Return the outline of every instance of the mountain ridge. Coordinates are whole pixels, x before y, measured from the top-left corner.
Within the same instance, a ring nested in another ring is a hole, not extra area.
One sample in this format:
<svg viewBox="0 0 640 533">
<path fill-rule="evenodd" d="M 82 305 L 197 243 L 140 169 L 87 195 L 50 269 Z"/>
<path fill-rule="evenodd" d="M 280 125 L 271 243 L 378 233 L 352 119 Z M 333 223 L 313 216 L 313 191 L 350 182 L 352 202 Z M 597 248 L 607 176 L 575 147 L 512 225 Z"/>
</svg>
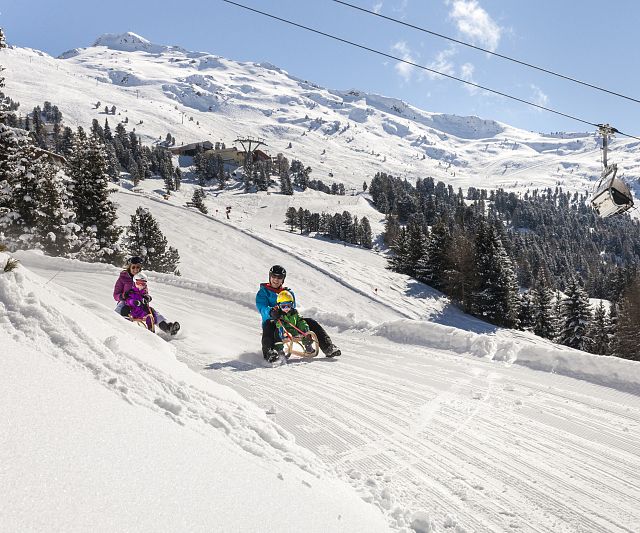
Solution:
<svg viewBox="0 0 640 533">
<path fill-rule="evenodd" d="M 91 46 L 66 52 L 57 58 L 18 48 L 4 51 L 3 62 L 7 63 L 7 93 L 22 104 L 24 112 L 42 103 L 42 94 L 59 106 L 70 126 L 88 127 L 94 117 L 102 121 L 101 109 L 89 104 L 94 100 L 106 100 L 120 110 L 119 120 L 129 119 L 145 142 L 155 142 L 169 132 L 183 144 L 207 140 L 221 141 L 229 145 L 237 138 L 249 135 L 263 137 L 272 156 L 281 152 L 290 159 L 299 159 L 314 170 L 314 179 L 342 182 L 356 188 L 380 171 L 414 180 L 429 176 L 456 187 L 500 188 L 521 191 L 531 188 L 558 187 L 582 193 L 592 188 L 601 171 L 598 139 L 592 133 L 532 133 L 489 119 L 423 111 L 397 98 L 373 94 L 357 89 L 329 89 L 297 77 L 269 62 L 240 62 L 203 52 L 191 52 L 179 47 L 155 44 L 132 32 L 120 34 L 103 34 Z M 610 156 L 628 176 L 640 172 L 640 158 L 634 152 L 632 142 L 619 137 L 612 142 Z M 58 96 L 46 88 L 45 79 L 58 87 L 78 86 Z M 74 79 L 61 79 L 61 69 Z M 10 74 L 20 70 L 20 81 Z"/>
</svg>

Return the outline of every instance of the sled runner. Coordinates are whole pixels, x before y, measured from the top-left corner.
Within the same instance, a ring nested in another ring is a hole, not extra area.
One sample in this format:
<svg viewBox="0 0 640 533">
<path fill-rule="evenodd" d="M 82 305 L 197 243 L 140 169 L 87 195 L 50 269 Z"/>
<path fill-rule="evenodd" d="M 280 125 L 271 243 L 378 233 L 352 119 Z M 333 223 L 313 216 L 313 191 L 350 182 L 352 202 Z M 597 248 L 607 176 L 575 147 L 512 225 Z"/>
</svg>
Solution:
<svg viewBox="0 0 640 533">
<path fill-rule="evenodd" d="M 154 316 L 151 310 L 145 317 L 139 318 L 135 318 L 128 316 L 129 320 L 143 327 L 152 332 L 155 332 L 155 321 Z"/>
</svg>

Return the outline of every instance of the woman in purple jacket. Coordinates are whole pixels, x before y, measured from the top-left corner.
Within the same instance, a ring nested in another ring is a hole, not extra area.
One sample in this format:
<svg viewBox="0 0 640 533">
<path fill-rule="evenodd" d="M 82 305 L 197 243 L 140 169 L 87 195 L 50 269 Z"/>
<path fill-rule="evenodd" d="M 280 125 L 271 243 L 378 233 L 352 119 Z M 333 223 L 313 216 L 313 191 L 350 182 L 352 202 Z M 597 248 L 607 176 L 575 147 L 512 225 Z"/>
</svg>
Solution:
<svg viewBox="0 0 640 533">
<path fill-rule="evenodd" d="M 143 260 L 138 256 L 133 256 L 127 260 L 127 265 L 120 274 L 115 284 L 113 294 L 114 299 L 117 303 L 115 310 L 118 314 L 127 317 L 131 316 L 132 312 L 132 308 L 128 303 L 134 290 L 134 276 L 141 272 Z M 163 332 L 175 335 L 180 328 L 179 322 L 168 322 L 161 314 L 154 310 L 157 325 Z M 149 295 L 148 300 L 152 300 Z"/>
</svg>

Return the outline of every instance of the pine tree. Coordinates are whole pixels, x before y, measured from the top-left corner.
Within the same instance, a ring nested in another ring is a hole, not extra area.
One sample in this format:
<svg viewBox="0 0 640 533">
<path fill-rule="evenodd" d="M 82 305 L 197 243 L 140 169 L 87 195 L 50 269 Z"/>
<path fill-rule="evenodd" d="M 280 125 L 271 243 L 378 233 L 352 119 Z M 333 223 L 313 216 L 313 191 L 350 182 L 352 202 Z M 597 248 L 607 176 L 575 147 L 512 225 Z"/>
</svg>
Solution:
<svg viewBox="0 0 640 533">
<path fill-rule="evenodd" d="M 386 245 L 391 247 L 398 237 L 401 231 L 401 227 L 396 216 L 388 214 L 385 218 L 385 230 L 383 236 L 383 240 Z"/>
<path fill-rule="evenodd" d="M 67 255 L 80 245 L 79 238 L 77 234 L 77 226 L 74 222 L 75 215 L 70 207 L 70 198 L 65 184 L 57 168 L 52 164 L 40 158 L 35 169 L 35 173 L 38 177 L 38 186 L 36 196 L 37 209 L 35 219 L 35 226 L 40 244 L 45 252 L 52 255 Z"/>
<path fill-rule="evenodd" d="M 5 85 L 5 79 L 2 73 L 5 69 L 0 64 L 0 124 L 10 125 L 14 121 L 15 117 L 12 117 L 11 109 L 17 109 L 18 105 L 3 93 L 3 88 Z M 4 35 L 2 32 L 2 28 L 0 28 L 0 51 L 4 48 L 6 48 L 6 43 L 4 39 Z"/>
<path fill-rule="evenodd" d="M 306 224 L 305 215 L 306 217 L 305 211 L 301 206 L 297 211 L 297 226 L 298 226 L 300 230 L 300 235 L 304 232 Z"/>
<path fill-rule="evenodd" d="M 67 126 L 63 128 L 61 138 L 60 136 L 59 142 L 56 146 L 57 151 L 63 155 L 67 156 L 72 153 L 74 142 L 74 134 L 71 128 Z"/>
<path fill-rule="evenodd" d="M 518 327 L 518 287 L 512 263 L 505 249 L 494 225 L 483 222 L 480 226 L 476 241 L 476 259 L 478 286 L 473 298 L 474 302 L 475 313 L 494 324 L 507 327 Z"/>
<path fill-rule="evenodd" d="M 443 275 L 444 281 L 443 291 L 450 296 L 453 300 L 461 303 L 463 310 L 467 313 L 471 313 L 473 309 L 473 298 L 478 283 L 475 260 L 475 239 L 470 232 L 460 231 L 452 235 L 452 241 L 447 255 L 445 259 L 448 269 L 444 271 Z"/>
<path fill-rule="evenodd" d="M 182 173 L 179 167 L 174 168 L 174 186 L 176 191 L 180 190 L 181 183 Z"/>
<path fill-rule="evenodd" d="M 625 287 L 618 309 L 616 330 L 613 343 L 613 354 L 619 357 L 636 361 L 640 361 L 640 275 L 636 275 L 634 279 Z"/>
<path fill-rule="evenodd" d="M 285 224 L 290 225 L 290 231 L 293 232 L 297 225 L 298 217 L 297 210 L 293 207 L 289 207 L 286 212 L 285 219 Z"/>
<path fill-rule="evenodd" d="M 109 142 L 105 147 L 106 173 L 111 180 L 115 182 L 119 181 L 120 169 L 119 164 L 114 146 Z"/>
<path fill-rule="evenodd" d="M 424 255 L 420 260 L 417 269 L 417 279 L 426 283 L 439 290 L 443 290 L 446 281 L 445 274 L 450 270 L 449 257 L 449 250 L 451 243 L 451 237 L 448 228 L 442 220 L 433 226 L 427 242 Z"/>
<path fill-rule="evenodd" d="M 191 201 L 198 210 L 206 215 L 209 212 L 204 202 L 205 196 L 205 191 L 200 187 L 196 187 L 193 194 Z"/>
<path fill-rule="evenodd" d="M 408 238 L 406 229 L 402 227 L 395 241 L 392 245 L 391 248 L 394 253 L 389 259 L 389 264 L 388 268 L 396 272 L 404 274 L 408 273 L 409 268 L 408 265 Z"/>
<path fill-rule="evenodd" d="M 532 290 L 525 291 L 520 294 L 519 327 L 525 331 L 532 331 L 535 324 L 535 316 L 533 310 L 533 297 Z"/>
<path fill-rule="evenodd" d="M 222 158 L 218 156 L 219 160 L 217 177 L 219 184 L 219 189 L 221 190 L 225 188 L 225 183 L 231 179 L 230 173 L 224 171 L 224 165 L 222 161 Z"/>
<path fill-rule="evenodd" d="M 17 245 L 20 235 L 26 232 L 26 236 L 29 241 L 32 228 L 28 228 L 27 224 L 33 224 L 33 215 L 28 211 L 35 207 L 33 177 L 29 167 L 35 157 L 27 132 L 10 126 L 14 121 L 11 111 L 17 108 L 17 104 L 7 97 L 2 90 L 5 84 L 2 74 L 4 69 L 0 64 L 0 236 L 4 234 L 5 239 L 11 239 L 13 245 Z M 0 27 L 0 51 L 7 46 L 4 35 Z M 20 192 L 25 192 L 21 198 Z"/>
<path fill-rule="evenodd" d="M 591 317 L 591 311 L 588 296 L 575 277 L 572 277 L 566 289 L 566 298 L 562 301 L 561 329 L 558 340 L 560 344 L 584 351 L 588 351 L 591 341 L 587 335 L 587 330 Z"/>
<path fill-rule="evenodd" d="M 361 233 L 360 244 L 366 248 L 370 250 L 373 246 L 372 237 L 372 230 L 369 221 L 367 217 L 363 217 L 360 222 L 361 228 Z"/>
<path fill-rule="evenodd" d="M 419 263 L 422 258 L 424 257 L 427 246 L 427 237 L 423 231 L 421 225 L 416 219 L 412 219 L 407 226 L 407 249 L 406 262 L 407 272 L 411 277 L 416 277 Z"/>
<path fill-rule="evenodd" d="M 601 301 L 594 311 L 593 318 L 589 324 L 587 336 L 591 339 L 590 353 L 601 355 L 608 355 L 610 352 L 610 335 L 609 337 L 610 324 L 608 319 L 606 310 L 602 301 Z"/>
<path fill-rule="evenodd" d="M 0 175 L 4 178 L 0 183 L 0 229 L 5 235 L 6 240 L 14 247 L 32 247 L 36 240 L 35 218 L 37 206 L 38 179 L 35 173 L 36 157 L 32 139 L 6 126 L 0 125 L 0 148 L 3 153 L 0 156 Z"/>
<path fill-rule="evenodd" d="M 69 175 L 71 179 L 70 188 L 72 205 L 76 216 L 76 221 L 94 241 L 91 245 L 86 247 L 85 252 L 94 255 L 96 259 L 106 262 L 120 262 L 121 257 L 118 242 L 122 229 L 116 225 L 117 217 L 116 207 L 109 198 L 109 180 L 104 146 L 94 133 L 87 139 L 80 127 L 76 136 L 73 152 L 69 159 Z"/>
<path fill-rule="evenodd" d="M 532 301 L 533 333 L 541 337 L 552 340 L 555 336 L 556 327 L 555 329 L 556 317 L 554 316 L 553 301 L 553 295 L 551 290 L 546 283 L 546 278 L 540 276 L 533 290 Z"/>
<path fill-rule="evenodd" d="M 563 324 L 563 300 L 562 293 L 558 290 L 556 290 L 553 301 L 553 315 L 554 321 L 553 323 L 554 335 L 552 339 L 559 344 L 559 337 L 562 330 Z"/>
<path fill-rule="evenodd" d="M 156 221 L 148 209 L 142 207 L 138 207 L 135 214 L 131 216 L 131 223 L 126 232 L 125 242 L 128 255 L 141 257 L 147 269 L 159 272 L 172 273 L 178 273 L 179 254 L 175 248 L 168 246 L 167 240 L 160 230 Z"/>
<path fill-rule="evenodd" d="M 288 172 L 288 171 L 284 170 L 280 175 L 281 184 L 280 185 L 280 190 L 282 194 L 287 195 L 293 195 L 294 192 Z"/>
</svg>

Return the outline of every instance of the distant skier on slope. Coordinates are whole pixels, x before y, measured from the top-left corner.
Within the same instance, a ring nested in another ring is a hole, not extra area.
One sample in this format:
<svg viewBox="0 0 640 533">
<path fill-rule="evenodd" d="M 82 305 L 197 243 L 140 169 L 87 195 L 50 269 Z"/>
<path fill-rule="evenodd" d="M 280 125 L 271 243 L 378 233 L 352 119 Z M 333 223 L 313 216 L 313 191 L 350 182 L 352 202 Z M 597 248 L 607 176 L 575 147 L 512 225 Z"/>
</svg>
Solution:
<svg viewBox="0 0 640 533">
<path fill-rule="evenodd" d="M 123 317 L 143 318 L 149 313 L 144 311 L 144 307 L 149 308 L 149 303 L 152 297 L 148 294 L 147 287 L 147 276 L 141 273 L 143 260 L 137 256 L 133 256 L 127 260 L 127 264 L 120 274 L 114 286 L 113 297 L 117 303 L 115 311 Z M 175 335 L 180 328 L 179 322 L 168 322 L 157 310 L 153 309 L 153 314 L 155 322 L 163 332 Z M 134 280 L 137 275 L 140 279 L 139 287 L 135 287 Z"/>
<path fill-rule="evenodd" d="M 284 355 L 282 340 L 277 328 L 276 321 L 283 316 L 283 311 L 277 302 L 278 296 L 285 289 L 292 298 L 295 308 L 295 296 L 292 290 L 283 286 L 286 275 L 286 269 L 279 265 L 273 265 L 269 272 L 269 282 L 261 284 L 256 296 L 256 306 L 262 317 L 262 348 L 263 356 L 268 362 L 273 362 Z M 310 318 L 304 318 L 308 328 L 317 335 L 320 348 L 327 357 L 335 357 L 341 355 L 340 349 L 333 344 L 329 336 L 318 322 Z"/>
</svg>

